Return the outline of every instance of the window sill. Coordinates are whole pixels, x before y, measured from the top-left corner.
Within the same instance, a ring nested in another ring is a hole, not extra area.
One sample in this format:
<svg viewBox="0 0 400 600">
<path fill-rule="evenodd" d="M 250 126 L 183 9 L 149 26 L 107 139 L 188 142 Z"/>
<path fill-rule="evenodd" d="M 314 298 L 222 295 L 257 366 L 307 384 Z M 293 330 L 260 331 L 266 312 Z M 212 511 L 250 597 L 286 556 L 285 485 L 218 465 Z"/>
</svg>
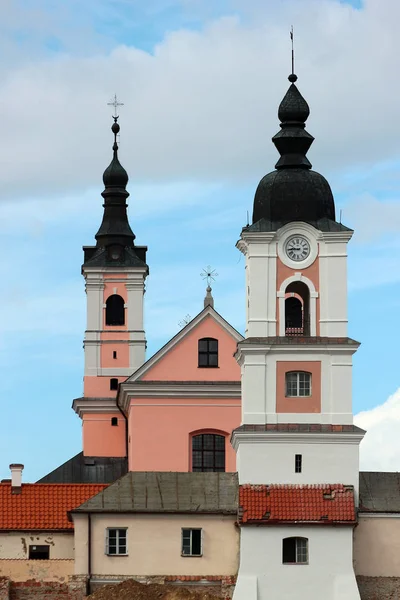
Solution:
<svg viewBox="0 0 400 600">
<path fill-rule="evenodd" d="M 115 557 L 126 557 L 130 555 L 128 553 L 124 554 L 113 554 L 105 553 L 106 556 L 114 558 Z"/>
<path fill-rule="evenodd" d="M 181 553 L 181 557 L 188 558 L 200 558 L 204 555 L 201 554 L 197 555 L 193 555 L 185 554 Z"/>
<path fill-rule="evenodd" d="M 307 562 L 295 562 L 291 563 L 287 562 L 288 563 L 282 563 L 284 567 L 285 566 L 307 566 L 310 564 Z"/>
<path fill-rule="evenodd" d="M 305 398 L 310 398 L 312 397 L 311 393 L 310 395 L 298 396 L 292 396 L 286 395 L 285 398 L 291 398 L 295 399 L 294 398 L 298 399 Z"/>
<path fill-rule="evenodd" d="M 198 368 L 202 369 L 207 368 L 205 369 L 209 368 L 214 369 L 219 368 L 219 365 L 198 365 Z"/>
</svg>

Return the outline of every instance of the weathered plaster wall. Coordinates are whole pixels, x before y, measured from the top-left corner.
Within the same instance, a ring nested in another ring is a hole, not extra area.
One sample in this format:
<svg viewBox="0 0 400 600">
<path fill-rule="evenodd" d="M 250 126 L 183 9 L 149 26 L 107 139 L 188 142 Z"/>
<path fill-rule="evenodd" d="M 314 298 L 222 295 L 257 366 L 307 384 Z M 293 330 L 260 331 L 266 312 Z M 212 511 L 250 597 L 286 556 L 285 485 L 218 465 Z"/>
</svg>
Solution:
<svg viewBox="0 0 400 600">
<path fill-rule="evenodd" d="M 14 582 L 21 582 L 30 580 L 67 582 L 69 576 L 73 575 L 74 569 L 74 559 L 38 560 L 11 559 L 5 560 L 0 560 L 0 577 L 7 577 Z"/>
<path fill-rule="evenodd" d="M 74 555 L 74 540 L 73 531 L 62 533 L 37 533 L 15 532 L 6 533 L 0 532 L 0 559 L 27 559 L 29 555 L 29 545 L 50 545 L 50 559 L 73 559 Z"/>
<path fill-rule="evenodd" d="M 238 567 L 239 535 L 234 523 L 236 517 L 197 515 L 119 515 L 92 514 L 92 573 L 98 575 L 170 575 L 234 575 Z M 74 516 L 75 532 L 75 544 L 79 551 L 76 555 L 75 574 L 87 574 L 87 519 L 85 515 Z M 106 556 L 105 551 L 106 527 L 128 527 L 128 556 Z M 203 528 L 203 557 L 181 557 L 181 531 L 182 527 Z"/>
<path fill-rule="evenodd" d="M 354 532 L 354 549 L 355 571 L 357 575 L 373 577 L 400 577 L 400 515 L 393 517 L 370 517 L 360 516 L 359 523 Z"/>
</svg>

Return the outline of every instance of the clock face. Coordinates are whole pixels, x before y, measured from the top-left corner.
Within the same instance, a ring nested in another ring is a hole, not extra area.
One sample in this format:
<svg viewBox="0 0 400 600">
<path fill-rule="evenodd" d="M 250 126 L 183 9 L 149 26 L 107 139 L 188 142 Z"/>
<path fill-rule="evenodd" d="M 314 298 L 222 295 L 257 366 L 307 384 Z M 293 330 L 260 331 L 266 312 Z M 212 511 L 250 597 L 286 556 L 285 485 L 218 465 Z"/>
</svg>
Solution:
<svg viewBox="0 0 400 600">
<path fill-rule="evenodd" d="M 309 256 L 310 252 L 310 245 L 307 239 L 300 235 L 295 235 L 290 237 L 287 241 L 285 245 L 285 250 L 288 257 L 292 260 L 298 262 L 304 260 Z"/>
</svg>

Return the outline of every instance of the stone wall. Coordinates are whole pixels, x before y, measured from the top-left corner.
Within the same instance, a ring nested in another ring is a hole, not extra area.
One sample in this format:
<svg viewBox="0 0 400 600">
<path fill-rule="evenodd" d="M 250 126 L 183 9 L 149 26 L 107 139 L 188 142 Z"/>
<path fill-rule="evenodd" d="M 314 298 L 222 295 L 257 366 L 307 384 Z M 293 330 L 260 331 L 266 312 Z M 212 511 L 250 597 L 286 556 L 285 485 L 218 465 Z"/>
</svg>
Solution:
<svg viewBox="0 0 400 600">
<path fill-rule="evenodd" d="M 400 577 L 379 577 L 357 576 L 357 580 L 361 598 L 361 600 L 398 600 L 400 597 Z"/>
<path fill-rule="evenodd" d="M 228 600 L 232 598 L 236 580 L 236 576 L 219 576 L 215 575 L 191 576 L 135 576 L 93 575 L 91 581 L 91 593 L 105 585 L 116 584 L 128 579 L 134 579 L 139 582 L 145 584 L 165 584 L 188 588 L 198 591 L 208 592 L 215 595 L 221 599 Z M 80 600 L 80 598 L 75 599 Z"/>
</svg>

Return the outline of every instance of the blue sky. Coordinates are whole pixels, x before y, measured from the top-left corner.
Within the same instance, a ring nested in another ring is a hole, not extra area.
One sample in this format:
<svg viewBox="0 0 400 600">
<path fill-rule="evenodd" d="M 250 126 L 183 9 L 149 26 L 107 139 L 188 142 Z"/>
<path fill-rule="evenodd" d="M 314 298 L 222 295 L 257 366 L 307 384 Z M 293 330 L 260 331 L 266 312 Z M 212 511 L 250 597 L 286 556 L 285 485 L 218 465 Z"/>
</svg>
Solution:
<svg viewBox="0 0 400 600">
<path fill-rule="evenodd" d="M 101 220 L 101 176 L 111 157 L 110 108 L 106 105 L 115 92 L 122 98 L 120 157 L 130 176 L 130 220 L 139 244 L 147 244 L 150 269 L 146 297 L 146 326 L 150 356 L 179 329 L 178 322 L 187 314 L 194 316 L 202 307 L 204 284 L 198 274 L 209 263 L 220 273 L 213 289 L 217 310 L 242 332 L 244 325 L 244 263 L 235 246 L 259 180 L 276 163 L 276 152 L 269 139 L 278 131 L 277 107 L 286 90 L 290 61 L 289 28 L 295 26 L 298 86 L 312 107 L 307 129 L 316 139 L 309 155 L 314 166 L 330 180 L 343 222 L 356 230 L 349 248 L 349 335 L 363 343 L 354 360 L 354 410 L 371 431 L 362 448 L 362 468 L 395 470 L 400 454 L 393 449 L 400 423 L 400 382 L 397 347 L 400 279 L 399 124 L 397 118 L 400 85 L 396 80 L 397 21 L 400 7 L 395 0 L 369 0 L 363 3 L 328 0 L 215 0 L 98 0 L 58 2 L 47 0 L 7 0 L 0 29 L 0 100 L 3 110 L 0 162 L 1 277 L 4 315 L 0 322 L 1 395 L 2 413 L 0 436 L 1 476 L 7 477 L 9 462 L 25 463 L 24 480 L 35 480 L 81 450 L 81 425 L 70 406 L 82 391 L 85 304 L 84 283 L 80 273 L 83 245 L 91 244 Z"/>
</svg>

